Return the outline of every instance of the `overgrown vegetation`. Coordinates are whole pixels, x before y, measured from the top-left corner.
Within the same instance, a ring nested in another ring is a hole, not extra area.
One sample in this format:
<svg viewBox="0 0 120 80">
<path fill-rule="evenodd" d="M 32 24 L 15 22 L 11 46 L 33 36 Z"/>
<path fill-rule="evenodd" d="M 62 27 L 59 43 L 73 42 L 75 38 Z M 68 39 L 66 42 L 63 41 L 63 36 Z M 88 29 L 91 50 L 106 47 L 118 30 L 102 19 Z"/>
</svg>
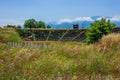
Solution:
<svg viewBox="0 0 120 80">
<path fill-rule="evenodd" d="M 5 43 L 9 41 L 15 42 L 19 42 L 22 41 L 19 35 L 14 29 L 10 28 L 4 28 L 2 29 L 1 27 L 0 32 L 0 42 L 4 42 Z"/>
<path fill-rule="evenodd" d="M 5 44 L 6 42 L 11 41 L 19 42 L 21 40 L 19 36 L 16 32 L 15 29 L 20 33 L 21 33 L 22 29 L 18 27 L 14 29 L 7 29 L 1 28 L 0 31 L 0 80 L 120 80 L 120 63 L 119 65 L 120 57 L 120 34 L 108 34 L 114 26 L 114 24 L 111 24 L 109 20 L 107 21 L 104 19 L 100 20 L 102 21 L 97 21 L 92 24 L 93 26 L 88 30 L 87 34 L 88 44 L 89 44 L 91 45 L 85 45 L 84 43 L 76 42 L 63 42 L 59 41 L 53 42 L 45 41 L 41 42 L 37 41 L 33 41 L 32 43 L 36 43 L 47 44 L 52 45 L 52 47 L 41 48 L 25 47 L 20 46 L 16 47 L 12 47 Z M 91 44 L 92 43 L 96 43 L 95 44 Z M 97 43 L 94 42 L 98 41 L 97 42 Z M 23 35 L 25 34 L 20 34 Z"/>
<path fill-rule="evenodd" d="M 98 43 L 89 45 L 86 45 L 82 43 L 76 42 L 51 42 L 50 44 L 54 46 L 50 48 L 33 48 L 15 47 L 10 47 L 4 44 L 1 44 L 0 47 L 0 79 L 3 80 L 71 80 L 69 79 L 74 80 L 120 80 L 120 63 L 119 65 L 120 57 L 120 34 L 109 34 L 111 35 L 104 36 Z"/>
<path fill-rule="evenodd" d="M 86 34 L 87 38 L 87 44 L 89 44 L 93 43 L 98 42 L 99 39 L 104 35 L 111 33 L 111 30 L 116 26 L 109 21 L 111 20 L 107 20 L 103 18 L 99 21 L 96 21 L 92 23 L 90 28 L 88 30 Z"/>
</svg>

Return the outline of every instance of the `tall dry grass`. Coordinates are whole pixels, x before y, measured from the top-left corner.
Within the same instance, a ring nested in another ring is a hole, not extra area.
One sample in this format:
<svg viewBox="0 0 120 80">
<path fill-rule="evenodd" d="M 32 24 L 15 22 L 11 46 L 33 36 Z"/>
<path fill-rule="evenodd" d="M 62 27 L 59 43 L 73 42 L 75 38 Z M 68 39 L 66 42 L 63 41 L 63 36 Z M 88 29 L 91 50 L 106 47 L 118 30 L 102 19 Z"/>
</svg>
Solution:
<svg viewBox="0 0 120 80">
<path fill-rule="evenodd" d="M 102 52 L 107 51 L 111 48 L 114 49 L 120 49 L 120 33 L 111 33 L 113 34 L 109 34 L 102 37 L 102 38 L 98 43 L 98 50 L 100 51 L 104 51 Z"/>
<path fill-rule="evenodd" d="M 4 44 L 2 45 L 0 45 L 0 79 L 3 80 L 120 80 L 120 63 L 119 65 L 120 57 L 120 51 L 118 43 L 119 43 L 119 34 L 111 34 L 103 37 L 98 43 L 89 45 L 85 45 L 84 43 L 76 42 L 47 42 L 47 44 L 52 44 L 53 47 L 47 48 L 40 48 L 20 47 L 10 47 Z M 107 45 L 107 48 L 103 48 L 106 47 Z M 108 42 L 109 40 L 109 44 Z"/>
</svg>

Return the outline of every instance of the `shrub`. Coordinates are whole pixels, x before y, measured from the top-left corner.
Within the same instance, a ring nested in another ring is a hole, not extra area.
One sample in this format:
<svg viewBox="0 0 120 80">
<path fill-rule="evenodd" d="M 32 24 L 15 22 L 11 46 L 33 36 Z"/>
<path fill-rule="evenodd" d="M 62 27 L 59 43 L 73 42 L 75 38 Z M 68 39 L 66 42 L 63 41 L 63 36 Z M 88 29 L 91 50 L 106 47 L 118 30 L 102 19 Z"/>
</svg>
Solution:
<svg viewBox="0 0 120 80">
<path fill-rule="evenodd" d="M 87 38 L 87 44 L 89 44 L 97 42 L 102 36 L 107 34 L 112 32 L 110 31 L 116 26 L 109 21 L 111 20 L 107 20 L 103 18 L 99 21 L 95 21 L 95 22 L 91 24 L 91 26 L 88 30 L 86 34 Z"/>
<path fill-rule="evenodd" d="M 14 29 L 1 29 L 0 34 L 0 42 L 7 43 L 5 42 L 11 41 L 16 42 L 20 42 L 21 40 L 20 36 L 18 35 Z"/>
</svg>

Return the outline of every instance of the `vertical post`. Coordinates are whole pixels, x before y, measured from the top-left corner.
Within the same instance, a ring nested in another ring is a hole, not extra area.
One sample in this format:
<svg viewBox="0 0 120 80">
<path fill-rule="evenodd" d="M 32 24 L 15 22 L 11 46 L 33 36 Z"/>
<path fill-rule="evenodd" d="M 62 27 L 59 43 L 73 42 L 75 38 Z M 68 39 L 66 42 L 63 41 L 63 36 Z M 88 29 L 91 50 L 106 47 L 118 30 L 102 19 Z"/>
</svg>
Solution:
<svg viewBox="0 0 120 80">
<path fill-rule="evenodd" d="M 49 39 L 50 33 L 51 35 L 51 30 L 50 30 L 48 35 L 46 39 L 47 42 Z"/>
</svg>

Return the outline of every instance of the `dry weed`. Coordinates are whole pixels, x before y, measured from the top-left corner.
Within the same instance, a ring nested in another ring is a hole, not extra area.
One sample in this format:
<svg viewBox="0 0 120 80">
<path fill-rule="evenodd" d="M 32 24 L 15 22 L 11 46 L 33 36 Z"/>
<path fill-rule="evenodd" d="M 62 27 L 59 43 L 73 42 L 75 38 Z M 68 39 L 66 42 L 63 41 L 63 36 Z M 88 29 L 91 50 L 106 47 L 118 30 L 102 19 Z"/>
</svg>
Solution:
<svg viewBox="0 0 120 80">
<path fill-rule="evenodd" d="M 102 52 L 100 51 L 104 52 L 107 51 L 111 48 L 113 48 L 120 49 L 120 34 L 116 33 L 114 33 L 107 35 L 103 36 L 101 40 L 99 41 L 98 45 L 97 49 L 98 47 L 98 51 Z"/>
</svg>

